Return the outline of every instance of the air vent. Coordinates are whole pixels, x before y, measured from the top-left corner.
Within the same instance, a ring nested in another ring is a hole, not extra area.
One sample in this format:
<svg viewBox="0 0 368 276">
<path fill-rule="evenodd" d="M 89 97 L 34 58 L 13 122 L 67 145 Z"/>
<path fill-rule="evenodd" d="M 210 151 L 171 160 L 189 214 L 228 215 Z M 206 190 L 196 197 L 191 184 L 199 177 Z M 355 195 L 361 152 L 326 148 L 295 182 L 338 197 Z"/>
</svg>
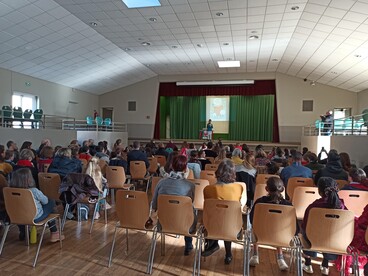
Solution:
<svg viewBox="0 0 368 276">
<path fill-rule="evenodd" d="M 305 112 L 313 112 L 313 100 L 303 100 L 302 103 L 302 111 Z"/>
<path fill-rule="evenodd" d="M 128 111 L 136 111 L 136 101 L 128 101 Z"/>
</svg>

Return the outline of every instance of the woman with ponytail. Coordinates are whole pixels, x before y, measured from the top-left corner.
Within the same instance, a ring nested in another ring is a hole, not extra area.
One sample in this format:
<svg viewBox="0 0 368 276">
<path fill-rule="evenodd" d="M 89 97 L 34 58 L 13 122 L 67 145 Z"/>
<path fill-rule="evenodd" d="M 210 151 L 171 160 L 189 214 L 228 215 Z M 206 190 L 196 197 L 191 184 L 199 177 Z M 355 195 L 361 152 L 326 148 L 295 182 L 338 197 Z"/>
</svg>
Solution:
<svg viewBox="0 0 368 276">
<path fill-rule="evenodd" d="M 276 204 L 285 205 L 293 205 L 289 201 L 285 200 L 282 194 L 285 188 L 283 182 L 280 178 L 276 177 L 270 177 L 267 181 L 266 186 L 266 190 L 269 194 L 260 198 L 256 200 L 252 208 L 250 215 L 250 221 L 252 224 L 254 214 L 255 206 L 260 203 Z M 277 263 L 280 270 L 287 270 L 288 266 L 285 261 L 283 256 L 283 252 L 281 247 L 277 247 Z M 253 252 L 252 256 L 250 259 L 250 265 L 255 267 L 258 263 L 259 265 L 258 247 L 257 243 L 254 243 Z"/>
<path fill-rule="evenodd" d="M 333 178 L 329 177 L 320 177 L 317 184 L 319 193 L 321 197 L 308 206 L 305 212 L 304 217 L 302 224 L 302 232 L 305 239 L 308 240 L 306 234 L 306 229 L 309 213 L 312 208 L 319 208 L 342 209 L 347 209 L 344 204 L 342 200 L 338 197 L 338 189 L 337 182 Z M 321 271 L 322 275 L 329 275 L 329 261 L 337 259 L 337 255 L 331 254 L 323 254 L 323 260 L 321 266 Z M 316 257 L 318 253 L 310 251 L 304 251 L 305 257 L 305 263 L 303 266 L 303 270 L 307 273 L 313 274 L 313 271 L 311 263 L 311 257 Z"/>
</svg>

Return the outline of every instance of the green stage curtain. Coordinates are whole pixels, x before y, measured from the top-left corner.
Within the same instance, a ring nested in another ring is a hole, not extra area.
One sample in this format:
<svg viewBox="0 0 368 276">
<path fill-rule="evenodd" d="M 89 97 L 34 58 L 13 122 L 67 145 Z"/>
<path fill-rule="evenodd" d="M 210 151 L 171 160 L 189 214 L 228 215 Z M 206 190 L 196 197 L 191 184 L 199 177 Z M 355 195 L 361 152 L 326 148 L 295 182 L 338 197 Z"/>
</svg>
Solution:
<svg viewBox="0 0 368 276">
<path fill-rule="evenodd" d="M 261 96 L 230 96 L 230 109 L 229 140 L 235 140 L 260 141 L 272 141 L 273 137 L 274 104 L 274 95 L 265 95 Z"/>
<path fill-rule="evenodd" d="M 166 138 L 166 121 L 169 117 L 170 125 L 170 138 L 175 139 L 198 139 L 199 134 L 199 130 L 206 126 L 206 117 L 205 112 L 206 106 L 205 97 L 189 97 L 180 96 L 176 97 L 160 97 L 160 138 Z"/>
</svg>

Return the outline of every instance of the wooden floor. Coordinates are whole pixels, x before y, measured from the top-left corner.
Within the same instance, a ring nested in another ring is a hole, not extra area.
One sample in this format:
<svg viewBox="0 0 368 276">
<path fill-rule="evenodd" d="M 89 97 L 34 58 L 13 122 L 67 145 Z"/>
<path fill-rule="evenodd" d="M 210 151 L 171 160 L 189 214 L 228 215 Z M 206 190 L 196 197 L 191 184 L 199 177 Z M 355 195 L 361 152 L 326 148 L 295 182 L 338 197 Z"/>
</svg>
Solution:
<svg viewBox="0 0 368 276">
<path fill-rule="evenodd" d="M 52 244 L 48 241 L 49 235 L 47 230 L 36 269 L 31 268 L 36 249 L 36 244 L 27 248 L 24 242 L 18 241 L 18 227 L 12 227 L 9 232 L 0 261 L 0 275 L 64 275 L 145 275 L 151 233 L 129 231 L 129 254 L 125 255 L 125 231 L 121 230 L 117 240 L 113 257 L 113 263 L 111 267 L 107 267 L 108 260 L 115 223 L 115 216 L 113 211 L 109 209 L 109 222 L 106 226 L 102 217 L 97 221 L 91 235 L 89 233 L 90 221 L 76 222 L 78 221 L 67 221 L 64 232 L 66 238 L 63 243 L 63 249 L 59 248 L 59 243 Z M 163 257 L 160 253 L 161 247 L 158 241 L 153 270 L 153 275 L 191 275 L 194 253 L 188 256 L 183 256 L 183 248 L 184 242 L 183 238 L 166 237 L 166 253 Z M 241 246 L 237 245 L 233 246 L 233 261 L 230 266 L 223 263 L 224 253 L 223 243 L 220 242 L 221 249 L 212 256 L 201 262 L 201 275 L 242 275 L 242 253 Z M 251 268 L 251 275 L 255 276 L 264 275 L 288 275 L 288 272 L 280 272 L 275 261 L 275 250 L 260 248 L 260 265 L 255 268 Z M 313 275 L 320 275 L 319 263 L 314 263 L 313 267 L 315 272 Z M 339 275 L 335 268 L 331 266 L 330 275 Z M 288 255 L 284 254 L 289 261 Z M 295 275 L 295 271 L 290 272 Z"/>
</svg>

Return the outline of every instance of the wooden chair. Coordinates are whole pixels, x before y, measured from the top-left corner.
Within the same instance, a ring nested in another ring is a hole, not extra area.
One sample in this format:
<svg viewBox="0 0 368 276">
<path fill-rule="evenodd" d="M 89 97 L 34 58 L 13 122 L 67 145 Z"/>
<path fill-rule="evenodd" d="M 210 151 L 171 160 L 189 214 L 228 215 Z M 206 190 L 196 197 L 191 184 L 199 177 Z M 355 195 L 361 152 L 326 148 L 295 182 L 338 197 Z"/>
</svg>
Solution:
<svg viewBox="0 0 368 276">
<path fill-rule="evenodd" d="M 149 171 L 150 175 L 157 175 L 158 166 L 158 162 L 157 158 L 153 157 L 148 157 L 148 160 L 150 164 L 148 171 Z"/>
<path fill-rule="evenodd" d="M 196 244 L 196 252 L 194 265 L 194 275 L 200 275 L 200 262 L 202 247 L 202 242 L 204 238 L 208 239 L 229 241 L 240 242 L 244 244 L 244 249 L 247 248 L 243 233 L 242 226 L 242 211 L 240 202 L 214 199 L 207 199 L 204 201 L 203 216 L 203 226 L 200 230 L 200 237 Z M 244 257 L 243 259 L 245 265 L 246 251 L 244 250 Z M 243 274 L 246 275 L 244 266 Z"/>
<path fill-rule="evenodd" d="M 315 187 L 314 182 L 312 178 L 294 177 L 292 177 L 288 180 L 286 192 L 289 197 L 290 201 L 292 201 L 293 196 L 295 188 L 300 186 L 305 187 Z"/>
<path fill-rule="evenodd" d="M 148 186 L 149 188 L 148 182 L 149 184 L 150 177 L 146 177 L 147 171 L 146 166 L 144 161 L 131 161 L 129 166 L 130 168 L 131 182 L 133 182 L 137 181 L 137 182 L 141 181 L 146 182 L 146 193 L 148 190 Z"/>
<path fill-rule="evenodd" d="M 303 245 L 303 249 L 307 250 L 340 255 L 348 255 L 350 254 L 346 251 L 354 237 L 354 213 L 347 210 L 343 210 L 320 208 L 312 208 L 309 213 L 306 229 L 306 235 L 310 243 L 304 240 L 304 238 L 300 235 Z M 343 262 L 342 267 L 342 271 L 344 271 L 345 266 Z M 342 258 L 343 261 L 346 258 Z"/>
<path fill-rule="evenodd" d="M 60 199 L 60 195 L 59 191 L 61 182 L 60 176 L 58 174 L 54 173 L 38 173 L 39 189 L 50 199 L 52 199 L 56 201 L 61 201 Z"/>
<path fill-rule="evenodd" d="M 118 228 L 124 228 L 126 236 L 126 253 L 128 253 L 129 247 L 128 230 L 139 230 L 148 231 L 145 226 L 146 221 L 149 217 L 149 206 L 147 193 L 140 191 L 134 191 L 118 190 L 116 194 L 116 207 L 115 207 L 118 220 L 116 224 L 110 252 L 108 266 L 111 266 L 112 257 L 114 249 L 116 238 Z"/>
<path fill-rule="evenodd" d="M 360 217 L 365 207 L 368 203 L 368 192 L 366 191 L 350 190 L 342 190 L 338 192 L 339 197 L 344 200 L 344 203 L 348 210 L 354 212 L 355 216 Z"/>
<path fill-rule="evenodd" d="M 163 179 L 162 177 L 154 176 L 151 179 L 151 193 L 153 197 L 154 193 L 154 192 L 157 185 L 160 180 Z"/>
<path fill-rule="evenodd" d="M 256 185 L 259 184 L 266 184 L 268 179 L 268 178 L 272 177 L 276 177 L 280 178 L 279 177 L 278 175 L 266 174 L 257 174 L 256 181 Z"/>
<path fill-rule="evenodd" d="M 107 165 L 106 170 L 107 187 L 111 192 L 111 200 L 113 205 L 115 201 L 114 198 L 114 189 L 123 189 L 128 190 L 135 186 L 130 184 L 126 184 L 126 177 L 125 172 L 123 167 L 119 166 L 108 166 Z"/>
<path fill-rule="evenodd" d="M 336 181 L 338 185 L 338 189 L 341 190 L 345 185 L 349 184 L 349 181 L 345 180 L 336 180 Z"/>
<path fill-rule="evenodd" d="M 158 218 L 159 223 L 161 227 L 160 232 L 156 226 L 153 233 L 147 269 L 146 273 L 152 274 L 153 263 L 156 245 L 158 231 L 159 232 L 161 233 L 161 239 L 164 239 L 165 234 L 169 234 L 189 236 L 197 238 L 197 244 L 198 242 L 198 236 L 189 232 L 194 222 L 194 218 L 193 207 L 191 198 L 185 196 L 163 195 L 159 195 L 158 200 L 157 212 Z M 194 267 L 196 266 L 194 262 Z"/>
<path fill-rule="evenodd" d="M 241 208 L 243 212 L 247 212 L 247 204 L 246 206 L 247 200 L 247 188 L 246 183 L 242 182 L 235 182 L 232 184 L 238 184 L 242 186 L 243 190 L 242 195 L 240 200 L 241 206 Z"/>
<path fill-rule="evenodd" d="M 155 157 L 157 160 L 157 162 L 160 166 L 161 167 L 165 165 L 166 163 L 166 157 L 162 155 L 155 155 Z"/>
<path fill-rule="evenodd" d="M 296 235 L 297 226 L 296 211 L 294 207 L 285 205 L 260 203 L 255 206 L 253 222 L 253 234 L 256 243 L 276 247 L 284 247 L 296 250 L 297 271 L 302 274 L 298 274 L 303 276 L 301 264 L 301 248 Z M 272 225 L 272 232 L 268 227 Z M 247 259 L 247 267 L 250 265 Z"/>
<path fill-rule="evenodd" d="M 298 220 L 302 220 L 304 218 L 304 214 L 307 207 L 316 200 L 320 198 L 319 192 L 317 187 L 296 187 L 294 191 L 292 202 L 292 203 L 296 210 L 296 215 Z"/>
<path fill-rule="evenodd" d="M 42 234 L 41 234 L 35 258 L 33 263 L 33 267 L 37 266 L 36 265 L 44 235 L 48 222 L 53 220 L 57 220 L 59 225 L 59 230 L 60 248 L 62 248 L 61 233 L 61 222 L 59 214 L 51 214 L 45 219 L 37 223 L 34 222 L 34 219 L 37 213 L 37 209 L 32 193 L 29 189 L 15 188 L 6 187 L 3 189 L 5 205 L 8 215 L 10 219 L 10 224 L 5 226 L 5 230 L 0 247 L 0 254 L 1 254 L 5 241 L 8 232 L 11 224 L 26 225 L 26 234 L 27 244 L 29 247 L 29 234 L 28 229 L 29 225 L 32 226 L 43 226 Z"/>
<path fill-rule="evenodd" d="M 216 171 L 218 167 L 218 164 L 206 164 L 205 166 L 205 170 L 208 171 Z"/>
<path fill-rule="evenodd" d="M 43 164 L 42 167 L 42 171 L 46 173 L 48 172 L 48 169 L 51 164 Z"/>
<path fill-rule="evenodd" d="M 257 170 L 257 174 L 267 174 L 267 167 L 265 166 L 255 166 L 256 170 Z"/>
<path fill-rule="evenodd" d="M 195 179 L 194 177 L 194 173 L 193 170 L 189 169 L 189 173 L 187 178 L 188 180 Z"/>
<path fill-rule="evenodd" d="M 204 170 L 200 172 L 200 179 L 206 179 L 208 180 L 210 185 L 215 184 L 217 181 L 217 179 L 214 171 L 210 171 Z"/>
<path fill-rule="evenodd" d="M 268 192 L 266 190 L 266 184 L 257 184 L 255 187 L 254 199 L 254 203 L 258 198 L 264 197 L 262 196 L 267 196 L 268 194 Z M 285 199 L 285 189 L 284 192 L 282 194 Z"/>
<path fill-rule="evenodd" d="M 211 164 L 214 164 L 215 158 L 213 157 L 206 157 L 204 158 L 211 162 Z"/>
<path fill-rule="evenodd" d="M 205 187 L 209 185 L 209 181 L 205 179 L 192 179 L 191 182 L 195 184 L 195 194 L 194 198 L 193 205 L 196 210 L 203 210 L 204 198 L 203 191 Z"/>
</svg>

